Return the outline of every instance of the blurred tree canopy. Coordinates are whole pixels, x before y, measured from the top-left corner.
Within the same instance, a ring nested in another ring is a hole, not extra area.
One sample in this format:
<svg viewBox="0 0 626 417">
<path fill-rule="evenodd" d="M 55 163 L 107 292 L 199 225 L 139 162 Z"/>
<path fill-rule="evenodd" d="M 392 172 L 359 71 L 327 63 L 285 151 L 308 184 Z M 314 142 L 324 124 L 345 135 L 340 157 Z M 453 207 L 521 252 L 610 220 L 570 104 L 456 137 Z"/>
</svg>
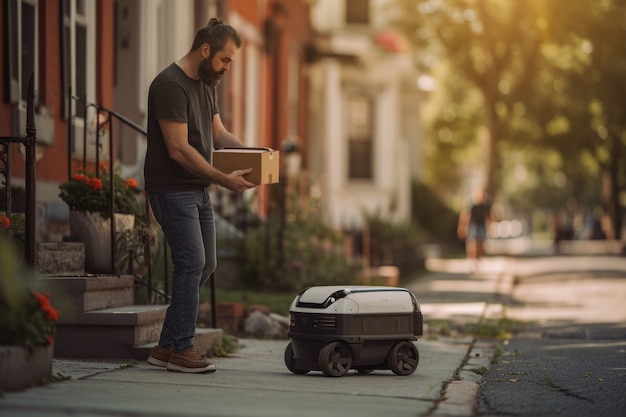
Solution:
<svg viewBox="0 0 626 417">
<path fill-rule="evenodd" d="M 414 47 L 417 63 L 437 80 L 437 86 L 423 112 L 429 139 L 425 145 L 428 170 L 425 177 L 434 188 L 458 191 L 463 182 L 472 176 L 476 168 L 485 167 L 482 177 L 488 193 L 507 200 L 519 210 L 538 208 L 565 209 L 592 208 L 599 203 L 611 219 L 616 238 L 621 228 L 619 193 L 626 185 L 626 42 L 626 0 L 515 0 L 396 0 L 398 25 Z"/>
</svg>

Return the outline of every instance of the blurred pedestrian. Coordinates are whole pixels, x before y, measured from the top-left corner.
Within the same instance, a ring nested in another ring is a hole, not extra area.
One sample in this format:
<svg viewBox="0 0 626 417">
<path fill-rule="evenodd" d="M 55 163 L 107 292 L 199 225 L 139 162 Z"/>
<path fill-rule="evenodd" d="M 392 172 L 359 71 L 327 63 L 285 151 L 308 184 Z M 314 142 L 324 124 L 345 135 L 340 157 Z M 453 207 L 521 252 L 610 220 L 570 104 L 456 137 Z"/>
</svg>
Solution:
<svg viewBox="0 0 626 417">
<path fill-rule="evenodd" d="M 484 249 L 484 243 L 488 236 L 488 230 L 489 224 L 493 219 L 491 207 L 482 188 L 479 188 L 474 191 L 471 202 L 461 211 L 458 222 L 457 231 L 458 238 L 465 240 L 466 257 L 474 261 L 473 270 L 477 273 L 479 265 L 478 261 L 485 254 Z"/>
<path fill-rule="evenodd" d="M 565 240 L 570 240 L 573 236 L 572 229 L 569 225 L 569 223 L 567 220 L 568 216 L 563 214 L 559 210 L 553 214 L 553 226 L 552 224 L 553 232 L 553 246 L 555 254 L 560 254 L 561 250 L 561 242 Z"/>
</svg>

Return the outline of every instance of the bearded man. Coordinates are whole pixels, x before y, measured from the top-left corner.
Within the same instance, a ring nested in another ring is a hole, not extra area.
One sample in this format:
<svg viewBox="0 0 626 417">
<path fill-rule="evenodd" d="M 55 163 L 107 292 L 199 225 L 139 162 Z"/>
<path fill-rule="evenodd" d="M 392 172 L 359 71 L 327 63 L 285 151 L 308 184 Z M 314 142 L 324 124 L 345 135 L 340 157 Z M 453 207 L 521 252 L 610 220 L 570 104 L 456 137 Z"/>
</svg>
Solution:
<svg viewBox="0 0 626 417">
<path fill-rule="evenodd" d="M 237 170 L 229 173 L 221 172 L 212 166 L 212 151 L 221 147 L 243 146 L 242 142 L 227 131 L 220 118 L 215 89 L 225 72 L 229 70 L 243 41 L 235 29 L 216 18 L 212 18 L 207 25 L 196 32 L 191 49 L 185 56 L 170 65 L 157 75 L 151 84 L 148 97 L 148 143 L 144 167 L 145 185 L 152 211 L 170 247 L 173 265 L 172 282 L 172 295 L 158 343 L 153 349 L 148 359 L 149 363 L 173 371 L 193 373 L 213 372 L 217 369 L 195 350 L 192 343 L 195 331 L 200 291 L 216 268 L 216 231 L 213 210 L 209 194 L 209 185 L 216 184 L 233 191 L 240 192 L 255 186 L 244 178 L 252 169 Z"/>
</svg>

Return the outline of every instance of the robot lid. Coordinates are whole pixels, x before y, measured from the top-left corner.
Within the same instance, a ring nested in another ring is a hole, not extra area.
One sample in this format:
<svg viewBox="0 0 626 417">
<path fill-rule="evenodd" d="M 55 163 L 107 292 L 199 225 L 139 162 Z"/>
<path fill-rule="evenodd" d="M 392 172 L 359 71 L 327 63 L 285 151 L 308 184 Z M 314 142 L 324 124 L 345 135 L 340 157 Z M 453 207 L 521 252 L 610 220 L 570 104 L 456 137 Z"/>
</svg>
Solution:
<svg viewBox="0 0 626 417">
<path fill-rule="evenodd" d="M 395 287 L 373 286 L 352 286 L 348 287 L 334 286 L 318 286 L 308 288 L 300 292 L 292 304 L 290 310 L 294 311 L 304 309 L 311 311 L 330 310 L 340 313 L 402 313 L 419 311 L 419 305 L 414 295 L 406 289 Z"/>
</svg>

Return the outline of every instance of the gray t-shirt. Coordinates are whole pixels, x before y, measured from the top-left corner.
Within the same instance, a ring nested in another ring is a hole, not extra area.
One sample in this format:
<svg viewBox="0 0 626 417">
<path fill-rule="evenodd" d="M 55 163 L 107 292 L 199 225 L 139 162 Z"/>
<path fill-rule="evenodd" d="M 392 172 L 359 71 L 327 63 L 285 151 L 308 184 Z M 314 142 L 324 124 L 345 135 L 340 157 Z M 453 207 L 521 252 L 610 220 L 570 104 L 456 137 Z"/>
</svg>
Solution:
<svg viewBox="0 0 626 417">
<path fill-rule="evenodd" d="M 201 81 L 189 78 L 179 66 L 173 63 L 155 77 L 149 89 L 148 106 L 147 152 L 144 166 L 145 188 L 147 192 L 157 192 L 196 189 L 209 186 L 211 182 L 204 178 L 200 178 L 185 169 L 173 160 L 169 156 L 159 124 L 159 120 L 170 120 L 186 123 L 188 127 L 188 141 L 210 164 L 212 160 L 213 140 L 212 130 L 213 124 L 213 118 L 219 111 L 216 100 L 215 87 L 210 87 Z"/>
</svg>

